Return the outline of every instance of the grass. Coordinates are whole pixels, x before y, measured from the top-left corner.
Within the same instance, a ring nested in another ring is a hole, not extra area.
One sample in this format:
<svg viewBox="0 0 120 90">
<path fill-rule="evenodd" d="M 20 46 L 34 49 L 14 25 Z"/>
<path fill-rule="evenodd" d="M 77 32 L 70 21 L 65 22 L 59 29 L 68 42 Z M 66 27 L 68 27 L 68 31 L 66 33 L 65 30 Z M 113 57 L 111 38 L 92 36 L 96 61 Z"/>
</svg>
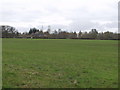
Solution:
<svg viewBox="0 0 120 90">
<path fill-rule="evenodd" d="M 76 40 L 66 39 L 62 40 L 58 39 L 9 39 L 3 39 L 3 88 L 75 88 L 117 88 L 118 86 L 118 41 L 110 40 Z"/>
</svg>

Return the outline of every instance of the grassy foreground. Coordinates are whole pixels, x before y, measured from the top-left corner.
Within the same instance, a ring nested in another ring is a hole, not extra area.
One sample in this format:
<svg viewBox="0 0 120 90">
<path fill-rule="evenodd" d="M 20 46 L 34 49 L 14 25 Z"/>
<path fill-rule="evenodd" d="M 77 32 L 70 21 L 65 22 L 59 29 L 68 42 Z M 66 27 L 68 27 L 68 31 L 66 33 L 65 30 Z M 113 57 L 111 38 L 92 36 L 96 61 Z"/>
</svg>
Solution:
<svg viewBox="0 0 120 90">
<path fill-rule="evenodd" d="M 79 88 L 114 88 L 118 87 L 118 41 L 108 40 L 72 40 L 68 39 L 64 40 L 53 39 L 55 40 L 49 39 L 3 39 L 3 88 L 52 88 L 70 88 L 74 87 Z"/>
</svg>

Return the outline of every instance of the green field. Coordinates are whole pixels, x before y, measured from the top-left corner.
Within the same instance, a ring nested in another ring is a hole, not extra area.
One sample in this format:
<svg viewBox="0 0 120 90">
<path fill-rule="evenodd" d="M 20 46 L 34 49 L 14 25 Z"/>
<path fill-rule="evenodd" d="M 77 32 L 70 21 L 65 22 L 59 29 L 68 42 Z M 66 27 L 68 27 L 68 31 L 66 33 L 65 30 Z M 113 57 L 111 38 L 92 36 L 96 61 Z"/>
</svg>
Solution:
<svg viewBox="0 0 120 90">
<path fill-rule="evenodd" d="M 112 40 L 83 40 L 63 39 L 64 40 L 56 39 L 3 39 L 3 52 L 2 50 L 3 56 L 3 88 L 70 88 L 74 87 L 79 88 L 117 88 L 118 86 L 118 41 Z"/>
</svg>

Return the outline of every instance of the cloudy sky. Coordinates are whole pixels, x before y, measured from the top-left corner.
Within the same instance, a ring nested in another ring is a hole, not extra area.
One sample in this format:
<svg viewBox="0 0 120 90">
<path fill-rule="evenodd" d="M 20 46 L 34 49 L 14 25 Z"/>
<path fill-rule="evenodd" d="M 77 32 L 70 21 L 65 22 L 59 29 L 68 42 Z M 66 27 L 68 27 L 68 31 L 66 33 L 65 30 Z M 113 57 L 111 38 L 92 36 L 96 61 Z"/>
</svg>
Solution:
<svg viewBox="0 0 120 90">
<path fill-rule="evenodd" d="M 60 28 L 64 30 L 71 31 L 75 31 L 79 32 L 80 30 L 83 31 L 88 31 L 92 29 L 92 28 L 96 28 L 99 32 L 106 31 L 118 32 L 117 26 L 118 27 L 117 21 L 118 19 L 118 1 L 120 0 L 1 0 L 0 3 L 0 25 L 10 25 L 16 27 L 16 29 L 20 32 L 24 32 L 29 31 L 29 28 L 31 28 L 35 27 L 40 29 L 43 24 L 43 29 L 47 29 L 47 26 L 50 25 L 52 30 Z"/>
</svg>

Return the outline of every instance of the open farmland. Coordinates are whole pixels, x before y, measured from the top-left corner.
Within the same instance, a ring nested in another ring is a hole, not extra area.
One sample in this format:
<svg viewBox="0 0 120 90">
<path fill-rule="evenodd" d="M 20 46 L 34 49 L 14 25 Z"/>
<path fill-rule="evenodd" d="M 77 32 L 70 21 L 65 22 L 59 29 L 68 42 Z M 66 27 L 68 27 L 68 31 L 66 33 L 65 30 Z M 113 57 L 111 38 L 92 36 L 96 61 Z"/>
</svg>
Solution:
<svg viewBox="0 0 120 90">
<path fill-rule="evenodd" d="M 3 39 L 3 64 L 3 88 L 56 88 L 70 88 L 74 87 L 79 88 L 117 88 L 118 86 L 118 41 L 116 40 L 84 40 L 62 39 L 11 39 Z"/>
</svg>

